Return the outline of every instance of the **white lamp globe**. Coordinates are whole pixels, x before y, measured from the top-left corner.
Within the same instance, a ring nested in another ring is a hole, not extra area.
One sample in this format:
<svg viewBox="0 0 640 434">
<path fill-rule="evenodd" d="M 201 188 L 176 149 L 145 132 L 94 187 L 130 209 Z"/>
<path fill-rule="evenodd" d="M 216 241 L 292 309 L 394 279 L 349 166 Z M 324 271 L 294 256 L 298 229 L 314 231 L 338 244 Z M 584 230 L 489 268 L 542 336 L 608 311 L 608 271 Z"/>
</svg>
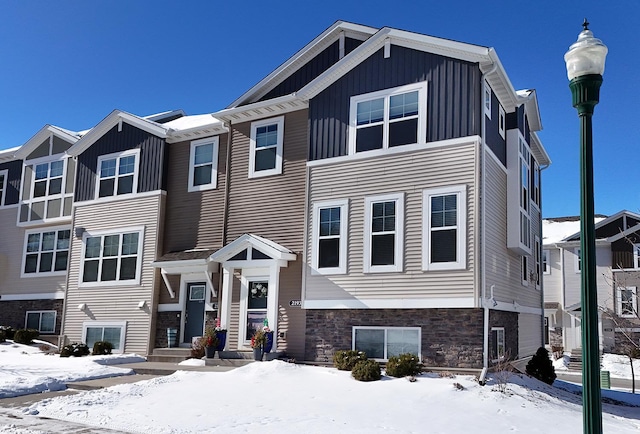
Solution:
<svg viewBox="0 0 640 434">
<path fill-rule="evenodd" d="M 604 73 L 605 61 L 608 49 L 600 40 L 594 37 L 592 32 L 588 28 L 589 23 L 585 20 L 583 24 L 584 30 L 580 33 L 576 42 L 570 46 L 569 50 L 564 55 L 569 81 L 581 76 L 592 74 L 602 75 Z"/>
</svg>

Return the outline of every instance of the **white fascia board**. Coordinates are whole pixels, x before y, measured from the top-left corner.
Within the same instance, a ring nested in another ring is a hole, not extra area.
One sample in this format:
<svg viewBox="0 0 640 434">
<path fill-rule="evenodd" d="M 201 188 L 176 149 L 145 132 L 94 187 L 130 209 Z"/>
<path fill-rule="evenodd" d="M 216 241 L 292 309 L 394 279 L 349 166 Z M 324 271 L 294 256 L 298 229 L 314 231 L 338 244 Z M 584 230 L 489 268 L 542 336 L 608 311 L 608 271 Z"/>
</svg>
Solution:
<svg viewBox="0 0 640 434">
<path fill-rule="evenodd" d="M 183 274 L 191 271 L 184 271 L 187 269 L 195 268 L 196 270 L 192 272 L 201 271 L 206 268 L 207 264 L 207 259 L 194 259 L 190 260 L 162 261 L 154 261 L 148 264 L 155 268 L 159 268 L 163 270 L 168 274 Z"/>
<path fill-rule="evenodd" d="M 454 58 L 471 62 L 482 62 L 488 60 L 489 47 L 485 47 L 461 42 L 395 29 L 390 29 L 388 35 L 392 44 L 440 55 Z"/>
<path fill-rule="evenodd" d="M 74 157 L 79 155 L 87 149 L 121 121 L 122 121 L 161 138 L 165 138 L 167 133 L 168 129 L 159 124 L 119 110 L 114 110 L 79 140 L 67 151 L 67 154 Z"/>
<path fill-rule="evenodd" d="M 308 101 L 303 100 L 295 94 L 291 94 L 280 97 L 247 105 L 229 109 L 224 109 L 211 115 L 216 118 L 226 122 L 235 123 L 251 121 L 259 119 L 271 117 L 291 112 L 308 108 Z"/>
<path fill-rule="evenodd" d="M 331 26 L 297 52 L 276 69 L 254 86 L 230 104 L 227 108 L 235 108 L 244 103 L 257 100 L 262 97 L 305 64 L 315 56 L 328 47 L 338 39 L 341 32 L 345 30 L 350 36 L 365 35 L 371 36 L 378 30 L 374 28 L 341 21 L 338 21 Z"/>
<path fill-rule="evenodd" d="M 290 250 L 270 240 L 251 234 L 244 234 L 214 253 L 209 257 L 208 261 L 221 263 L 225 262 L 243 250 L 249 247 L 253 247 L 276 260 L 292 261 L 296 259 L 296 255 Z"/>
<path fill-rule="evenodd" d="M 79 137 L 71 135 L 68 131 L 52 125 L 46 125 L 42 128 L 16 151 L 15 156 L 19 159 L 25 159 L 30 154 L 39 146 L 53 135 L 60 137 L 63 140 L 73 145 L 79 140 Z"/>
<path fill-rule="evenodd" d="M 49 293 L 36 293 L 14 294 L 2 294 L 0 300 L 3 301 L 34 300 L 49 300 L 64 299 L 65 293 L 64 291 L 56 291 Z"/>
<path fill-rule="evenodd" d="M 622 210 L 594 224 L 594 230 L 606 225 L 615 220 L 621 217 L 625 214 L 632 217 L 636 219 L 640 219 L 640 215 L 626 210 Z M 581 231 L 579 231 L 567 237 L 566 236 L 565 240 L 581 235 Z M 616 236 L 614 236 L 604 240 L 608 242 L 616 241 L 612 239 Z M 579 244 L 579 239 L 574 241 L 567 241 L 566 244 L 574 242 L 578 242 Z M 600 240 L 596 240 L 597 243 Z"/>
<path fill-rule="evenodd" d="M 167 143 L 176 143 L 189 140 L 194 140 L 207 137 L 228 133 L 229 129 L 225 125 L 223 120 L 212 117 L 212 122 L 208 124 L 186 129 L 175 130 L 173 129 L 169 129 L 166 139 Z"/>
<path fill-rule="evenodd" d="M 495 72 L 487 76 L 486 79 L 496 96 L 507 112 L 511 112 L 522 103 L 515 90 L 494 48 L 492 47 L 488 49 L 488 62 L 481 62 L 480 65 L 481 72 L 485 73 L 492 69 L 495 64 L 496 67 Z"/>
<path fill-rule="evenodd" d="M 417 309 L 440 308 L 472 308 L 477 307 L 473 298 L 438 298 L 416 299 L 402 298 L 384 299 L 370 299 L 352 298 L 354 299 L 302 300 L 302 308 L 305 309 L 400 309 Z"/>
<path fill-rule="evenodd" d="M 535 157 L 537 162 L 542 166 L 549 166 L 552 162 L 546 150 L 542 144 L 540 139 L 535 131 L 530 131 L 531 135 L 531 143 L 529 143 L 531 150 Z"/>
<path fill-rule="evenodd" d="M 21 148 L 19 147 L 14 147 L 12 148 L 7 149 L 3 150 L 0 150 L 0 162 L 5 161 L 10 161 L 20 159 L 14 154 Z"/>
</svg>

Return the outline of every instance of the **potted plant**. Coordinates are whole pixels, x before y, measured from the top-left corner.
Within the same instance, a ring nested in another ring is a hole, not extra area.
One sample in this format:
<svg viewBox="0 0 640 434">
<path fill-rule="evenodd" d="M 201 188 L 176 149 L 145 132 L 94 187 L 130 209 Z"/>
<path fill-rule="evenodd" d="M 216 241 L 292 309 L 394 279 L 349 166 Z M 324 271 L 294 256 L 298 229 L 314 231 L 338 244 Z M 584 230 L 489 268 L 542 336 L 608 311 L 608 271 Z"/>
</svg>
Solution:
<svg viewBox="0 0 640 434">
<path fill-rule="evenodd" d="M 219 351 L 223 351 L 225 347 L 226 344 L 227 330 L 220 325 L 220 318 L 216 318 L 215 337 L 216 335 L 217 343 L 216 350 Z"/>
<path fill-rule="evenodd" d="M 265 344 L 267 339 L 265 331 L 261 329 L 256 330 L 251 339 L 251 346 L 253 350 L 254 360 L 261 361 L 263 356 Z"/>
<path fill-rule="evenodd" d="M 273 345 L 273 332 L 268 326 L 264 326 L 263 329 L 264 335 L 265 333 L 265 338 L 264 353 L 268 353 L 271 352 Z"/>
<path fill-rule="evenodd" d="M 201 339 L 203 339 L 203 345 L 205 349 L 205 354 L 207 358 L 213 358 L 218 345 L 218 340 L 215 331 L 215 329 L 211 327 L 207 327 L 205 331 L 205 336 Z"/>
</svg>

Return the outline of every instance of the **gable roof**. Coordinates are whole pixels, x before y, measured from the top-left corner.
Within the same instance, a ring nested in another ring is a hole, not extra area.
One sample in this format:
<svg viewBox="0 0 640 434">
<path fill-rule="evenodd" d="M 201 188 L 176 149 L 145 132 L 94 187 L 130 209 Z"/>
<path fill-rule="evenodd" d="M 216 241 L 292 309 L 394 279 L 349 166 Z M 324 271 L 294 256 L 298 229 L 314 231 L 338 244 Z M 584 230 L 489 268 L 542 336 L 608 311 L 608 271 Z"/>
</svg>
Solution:
<svg viewBox="0 0 640 434">
<path fill-rule="evenodd" d="M 571 216 L 569 217 L 551 218 L 543 220 L 543 244 L 546 245 L 580 240 L 580 216 Z M 595 231 L 616 221 L 620 218 L 626 216 L 631 217 L 635 220 L 640 220 L 640 215 L 626 210 L 622 210 L 608 217 L 601 215 L 596 215 L 594 219 L 595 227 Z M 640 230 L 640 224 L 634 224 L 623 231 L 609 237 L 600 236 L 598 239 L 612 242 L 637 231 Z"/>
<path fill-rule="evenodd" d="M 209 261 L 214 262 L 224 262 L 228 260 L 249 247 L 254 248 L 267 255 L 273 259 L 281 261 L 290 261 L 296 259 L 296 254 L 292 251 L 281 245 L 265 238 L 252 234 L 244 234 L 224 247 L 214 253 L 209 257 Z"/>
<path fill-rule="evenodd" d="M 4 150 L 0 150 L 0 162 L 16 160 L 17 159 L 15 155 L 16 151 L 17 151 L 21 148 L 18 147 L 13 147 L 15 148 L 9 148 Z"/>
<path fill-rule="evenodd" d="M 24 159 L 41 145 L 46 139 L 52 140 L 54 135 L 71 144 L 75 144 L 79 140 L 80 136 L 78 133 L 48 124 L 43 127 L 33 136 L 15 151 L 15 156 L 20 159 Z"/>
</svg>

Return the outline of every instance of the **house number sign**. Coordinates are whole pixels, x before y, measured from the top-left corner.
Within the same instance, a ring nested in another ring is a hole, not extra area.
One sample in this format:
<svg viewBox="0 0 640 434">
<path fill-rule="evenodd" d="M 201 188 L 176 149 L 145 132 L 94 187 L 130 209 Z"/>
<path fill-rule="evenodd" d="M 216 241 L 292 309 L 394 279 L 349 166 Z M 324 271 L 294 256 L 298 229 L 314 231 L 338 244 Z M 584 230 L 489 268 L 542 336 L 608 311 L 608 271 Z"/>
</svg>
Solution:
<svg viewBox="0 0 640 434">
<path fill-rule="evenodd" d="M 301 307 L 301 300 L 290 300 L 290 303 L 289 303 L 291 307 Z"/>
</svg>

